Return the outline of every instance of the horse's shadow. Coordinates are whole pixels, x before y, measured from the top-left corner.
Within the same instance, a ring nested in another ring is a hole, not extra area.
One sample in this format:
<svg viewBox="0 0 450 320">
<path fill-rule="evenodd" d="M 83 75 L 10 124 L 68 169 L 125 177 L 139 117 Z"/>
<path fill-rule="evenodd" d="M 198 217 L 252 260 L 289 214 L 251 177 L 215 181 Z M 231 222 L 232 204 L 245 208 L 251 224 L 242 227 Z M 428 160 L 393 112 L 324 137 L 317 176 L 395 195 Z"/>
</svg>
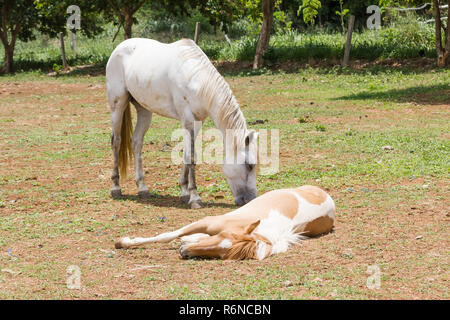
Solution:
<svg viewBox="0 0 450 320">
<path fill-rule="evenodd" d="M 123 194 L 114 200 L 125 200 L 134 201 L 138 203 L 150 205 L 158 207 L 176 208 L 185 209 L 190 209 L 189 205 L 184 203 L 178 196 L 165 195 L 161 195 L 156 193 L 150 193 L 144 196 L 128 194 Z M 233 204 L 228 203 L 207 201 L 208 202 L 202 202 L 202 208 L 225 208 L 234 209 L 238 207 Z"/>
</svg>

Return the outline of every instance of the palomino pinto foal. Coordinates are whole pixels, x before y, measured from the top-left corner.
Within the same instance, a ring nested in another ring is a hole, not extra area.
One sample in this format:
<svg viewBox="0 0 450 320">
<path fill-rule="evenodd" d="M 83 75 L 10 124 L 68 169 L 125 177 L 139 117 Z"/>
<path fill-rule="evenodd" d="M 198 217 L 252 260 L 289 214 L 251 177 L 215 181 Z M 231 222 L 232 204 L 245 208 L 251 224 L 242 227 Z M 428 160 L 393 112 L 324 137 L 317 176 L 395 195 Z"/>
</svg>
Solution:
<svg viewBox="0 0 450 320">
<path fill-rule="evenodd" d="M 116 249 L 132 247 L 154 242 L 168 242 L 177 238 L 181 237 L 182 243 L 180 253 L 183 258 L 200 257 L 228 259 L 256 259 L 261 260 L 273 254 L 284 252 L 288 249 L 290 245 L 307 238 L 330 232 L 334 224 L 335 204 L 331 197 L 320 188 L 312 186 L 304 186 L 292 189 L 280 189 L 266 193 L 234 211 L 218 216 L 209 216 L 175 231 L 148 238 L 121 238 L 115 245 Z"/>
</svg>

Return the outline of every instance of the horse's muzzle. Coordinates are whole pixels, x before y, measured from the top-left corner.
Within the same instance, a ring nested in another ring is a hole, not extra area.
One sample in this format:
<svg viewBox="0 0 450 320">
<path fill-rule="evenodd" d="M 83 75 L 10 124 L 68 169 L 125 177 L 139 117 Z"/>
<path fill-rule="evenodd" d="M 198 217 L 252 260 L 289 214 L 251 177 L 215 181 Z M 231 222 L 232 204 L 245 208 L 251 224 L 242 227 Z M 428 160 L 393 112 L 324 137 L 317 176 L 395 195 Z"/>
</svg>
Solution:
<svg viewBox="0 0 450 320">
<path fill-rule="evenodd" d="M 250 193 L 237 197 L 235 197 L 235 204 L 238 206 L 242 206 L 246 204 L 256 198 L 256 194 L 252 193 Z"/>
<path fill-rule="evenodd" d="M 181 256 L 184 259 L 188 259 L 189 257 L 189 253 L 188 255 L 186 248 L 187 250 L 187 246 L 185 245 L 181 245 L 183 246 L 180 246 L 179 252 Z"/>
</svg>

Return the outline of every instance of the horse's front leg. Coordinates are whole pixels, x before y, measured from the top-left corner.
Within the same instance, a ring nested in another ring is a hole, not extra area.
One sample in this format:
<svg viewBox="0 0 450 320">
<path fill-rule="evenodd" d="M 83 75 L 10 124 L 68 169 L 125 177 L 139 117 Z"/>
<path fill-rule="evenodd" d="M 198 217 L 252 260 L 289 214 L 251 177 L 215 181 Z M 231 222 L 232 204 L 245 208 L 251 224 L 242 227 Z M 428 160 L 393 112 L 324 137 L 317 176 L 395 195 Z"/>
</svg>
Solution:
<svg viewBox="0 0 450 320">
<path fill-rule="evenodd" d="M 195 152 L 195 139 L 200 129 L 189 125 L 185 125 L 187 135 L 185 135 L 184 142 L 185 146 L 184 151 L 184 161 L 180 181 L 181 193 L 182 200 L 187 201 L 185 200 L 190 199 L 186 202 L 189 204 L 192 209 L 196 209 L 201 208 L 201 199 L 199 195 L 198 195 L 195 178 L 196 155 Z"/>
<path fill-rule="evenodd" d="M 137 120 L 136 127 L 133 134 L 132 139 L 132 144 L 134 156 L 135 174 L 135 181 L 138 188 L 138 196 L 143 197 L 148 196 L 149 193 L 145 183 L 142 162 L 142 151 L 143 143 L 145 135 L 148 130 L 151 123 L 152 117 L 152 113 L 133 100 L 132 102 L 136 108 L 137 114 Z"/>
<path fill-rule="evenodd" d="M 190 199 L 190 196 L 188 188 L 189 176 L 189 170 L 188 165 L 184 162 L 183 161 L 180 178 L 179 184 L 180 182 L 181 194 L 181 199 L 184 203 L 188 203 Z M 183 159 L 186 159 L 185 155 Z"/>
</svg>

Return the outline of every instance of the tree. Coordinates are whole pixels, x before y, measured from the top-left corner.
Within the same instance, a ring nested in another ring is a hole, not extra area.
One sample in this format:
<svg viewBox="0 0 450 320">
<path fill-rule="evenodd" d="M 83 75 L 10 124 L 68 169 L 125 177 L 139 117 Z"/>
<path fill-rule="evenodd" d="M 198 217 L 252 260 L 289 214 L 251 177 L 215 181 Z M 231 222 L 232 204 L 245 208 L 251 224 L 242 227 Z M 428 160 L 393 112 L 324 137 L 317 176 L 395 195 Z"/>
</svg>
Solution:
<svg viewBox="0 0 450 320">
<path fill-rule="evenodd" d="M 72 4 L 72 0 L 6 0 L 0 0 L 0 12 L 1 16 L 0 31 L 0 38 L 5 51 L 3 64 L 0 73 L 13 73 L 13 63 L 14 51 L 17 40 L 28 41 L 35 38 L 33 31 L 38 30 L 43 33 L 54 37 L 59 32 L 67 32 L 66 23 L 68 16 L 66 12 L 68 6 Z M 81 31 L 88 36 L 92 36 L 102 30 L 96 22 L 100 7 L 97 6 L 95 1 L 85 0 L 77 0 L 77 4 L 81 10 Z"/>
<path fill-rule="evenodd" d="M 228 27 L 238 18 L 243 15 L 244 11 L 245 2 L 242 0 L 208 0 L 204 1 L 197 1 L 198 7 L 199 12 L 208 19 L 210 24 L 215 27 L 214 28 L 215 31 L 217 27 L 221 27 L 223 31 L 227 31 Z"/>
<path fill-rule="evenodd" d="M 39 23 L 35 26 L 39 31 L 52 37 L 56 37 L 60 31 L 66 34 L 67 30 L 67 22 L 70 15 L 67 11 L 67 8 L 72 5 L 77 5 L 80 9 L 80 31 L 89 37 L 93 37 L 100 32 L 103 31 L 102 24 L 98 23 L 99 18 L 105 5 L 104 0 L 92 1 L 94 0 L 35 0 L 34 3 L 39 16 Z M 75 32 L 77 30 L 71 30 Z"/>
<path fill-rule="evenodd" d="M 132 25 L 137 22 L 136 18 L 134 17 L 136 13 L 144 4 L 148 0 L 106 0 L 107 5 L 104 8 L 105 13 L 110 20 L 116 18 L 118 19 L 119 27 L 123 27 L 124 31 L 124 38 L 128 39 L 132 37 Z"/>
<path fill-rule="evenodd" d="M 349 9 L 344 9 L 343 6 L 343 0 L 337 0 L 335 1 L 339 1 L 340 8 L 339 12 L 338 9 L 335 13 L 340 17 L 341 22 L 342 32 L 345 33 L 345 24 L 344 20 L 345 16 L 349 13 Z"/>
<path fill-rule="evenodd" d="M 438 66 L 442 67 L 450 65 L 450 32 L 449 23 L 447 19 L 447 27 L 442 23 L 441 18 L 440 8 L 439 7 L 443 5 L 443 1 L 437 0 L 433 0 L 433 13 L 435 20 L 435 30 L 436 42 L 437 62 Z M 447 4 L 447 17 L 450 17 L 450 0 Z M 444 41 L 442 41 L 442 37 L 441 30 L 445 31 L 444 32 Z"/>
<path fill-rule="evenodd" d="M 259 69 L 263 64 L 263 57 L 267 50 L 269 45 L 270 35 L 272 29 L 273 21 L 273 17 L 275 6 L 276 0 L 262 0 L 262 9 L 263 17 L 261 29 L 259 35 L 255 54 L 253 64 L 253 69 Z"/>
<path fill-rule="evenodd" d="M 317 17 L 319 9 L 322 7 L 321 2 L 318 0 L 303 0 L 301 5 L 298 9 L 297 15 L 298 14 L 303 13 L 303 19 L 306 24 L 310 24 L 312 26 L 314 25 L 316 17 Z"/>
<path fill-rule="evenodd" d="M 132 26 L 137 23 L 136 15 L 139 10 L 144 7 L 147 11 L 156 10 L 162 10 L 172 15 L 188 15 L 188 7 L 204 6 L 209 0 L 97 0 L 97 2 L 101 3 L 104 11 L 105 17 L 107 20 L 112 21 L 119 25 L 118 32 L 122 27 L 124 31 L 124 38 L 128 39 L 132 37 Z"/>
<path fill-rule="evenodd" d="M 24 41 L 32 39 L 33 37 L 32 31 L 39 18 L 38 13 L 31 0 L 0 0 L 1 23 L 0 24 L 0 38 L 4 47 L 4 59 L 3 64 L 0 70 L 0 73 L 13 73 L 13 60 L 15 45 L 18 38 Z"/>
</svg>

